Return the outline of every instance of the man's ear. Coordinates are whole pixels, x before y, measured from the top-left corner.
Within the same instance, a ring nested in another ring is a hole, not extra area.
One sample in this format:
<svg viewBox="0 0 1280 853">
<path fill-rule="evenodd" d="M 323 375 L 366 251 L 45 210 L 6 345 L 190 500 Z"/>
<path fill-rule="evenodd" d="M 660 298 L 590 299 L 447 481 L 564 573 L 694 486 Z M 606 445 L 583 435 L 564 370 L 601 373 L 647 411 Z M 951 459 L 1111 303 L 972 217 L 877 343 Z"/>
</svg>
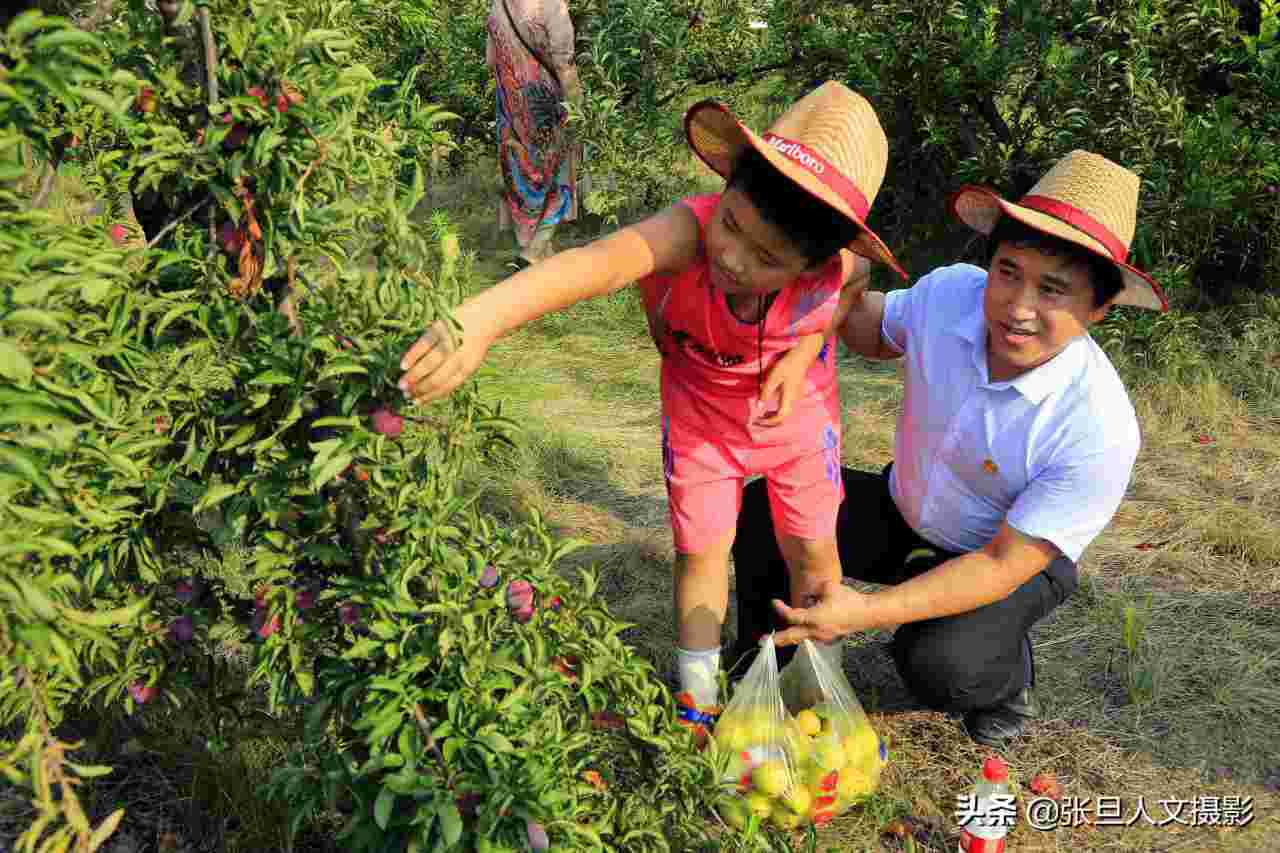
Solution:
<svg viewBox="0 0 1280 853">
<path fill-rule="evenodd" d="M 1101 322 L 1108 316 L 1110 309 L 1114 306 L 1116 297 L 1113 297 L 1102 305 L 1094 308 L 1090 311 L 1089 318 L 1089 322 L 1090 326 L 1094 325 Z"/>
</svg>

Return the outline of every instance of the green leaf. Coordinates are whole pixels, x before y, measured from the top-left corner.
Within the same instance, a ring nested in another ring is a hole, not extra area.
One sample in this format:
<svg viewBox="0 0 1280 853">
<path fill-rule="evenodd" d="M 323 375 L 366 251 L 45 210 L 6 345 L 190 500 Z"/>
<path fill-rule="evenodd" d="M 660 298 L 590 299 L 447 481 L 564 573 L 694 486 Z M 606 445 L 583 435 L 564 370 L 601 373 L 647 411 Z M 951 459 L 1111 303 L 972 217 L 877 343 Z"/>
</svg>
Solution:
<svg viewBox="0 0 1280 853">
<path fill-rule="evenodd" d="M 259 374 L 249 381 L 249 385 L 290 385 L 297 382 L 297 378 L 280 370 L 270 369 Z"/>
<path fill-rule="evenodd" d="M 218 449 L 222 451 L 230 450 L 246 443 L 256 434 L 257 426 L 254 422 L 242 426 L 222 445 Z"/>
<path fill-rule="evenodd" d="M 11 23 L 7 34 L 9 39 L 16 42 L 20 41 L 43 26 L 49 26 L 51 20 L 38 9 L 29 9 L 16 17 Z"/>
<path fill-rule="evenodd" d="M 193 513 L 197 513 L 214 506 L 226 499 L 240 492 L 244 484 L 216 484 L 208 489 L 193 508 Z"/>
<path fill-rule="evenodd" d="M 101 91 L 87 86 L 72 86 L 70 90 L 74 95 L 98 107 L 117 120 L 123 120 L 126 116 L 124 104 Z"/>
<path fill-rule="evenodd" d="M 25 602 L 36 614 L 42 620 L 52 622 L 58 618 L 58 608 L 54 601 L 41 589 L 23 577 L 13 577 L 9 580 L 20 592 Z"/>
<path fill-rule="evenodd" d="M 185 302 L 173 307 L 165 313 L 153 330 L 152 334 L 157 338 L 161 336 L 166 328 L 176 319 L 180 316 L 200 309 L 201 305 L 195 302 Z"/>
<path fill-rule="evenodd" d="M 42 35 L 34 39 L 32 45 L 35 51 L 50 51 L 56 48 L 71 45 L 81 45 L 100 49 L 102 45 L 97 37 L 85 31 L 74 29 L 60 29 L 60 30 Z"/>
<path fill-rule="evenodd" d="M 73 545 L 63 540 L 50 537 L 34 537 L 29 539 L 12 542 L 0 545 L 0 556 L 7 556 L 11 554 L 38 553 L 44 552 L 71 557 L 81 556 L 79 550 Z"/>
<path fill-rule="evenodd" d="M 106 627 L 132 623 L 151 602 L 149 595 L 128 606 L 107 611 L 96 611 L 92 612 L 76 610 L 68 607 L 60 607 L 61 615 L 65 618 L 78 623 L 94 627 Z"/>
<path fill-rule="evenodd" d="M 332 457 L 318 470 L 314 464 L 311 469 L 312 479 L 312 487 L 317 490 L 324 485 L 333 481 L 335 477 L 347 468 L 353 460 L 353 455 L 345 453 L 339 453 Z"/>
<path fill-rule="evenodd" d="M 386 830 L 389 822 L 396 798 L 396 794 L 393 790 L 384 787 L 380 792 L 375 802 L 374 811 L 375 820 L 380 829 Z"/>
<path fill-rule="evenodd" d="M 90 853 L 94 853 L 115 831 L 126 811 L 122 808 L 116 810 L 99 824 L 90 837 L 88 847 Z"/>
<path fill-rule="evenodd" d="M 66 335 L 68 330 L 65 324 L 52 312 L 31 308 L 22 308 L 14 311 L 3 318 L 3 322 L 7 325 L 21 325 L 40 329 L 61 335 Z"/>
<path fill-rule="evenodd" d="M 460 812 L 454 800 L 447 800 L 438 806 L 437 814 L 440 820 L 445 842 L 448 847 L 453 847 L 460 840 L 463 829 L 463 824 Z"/>
<path fill-rule="evenodd" d="M 374 652 L 381 647 L 380 643 L 368 637 L 361 637 L 353 645 L 342 654 L 342 658 L 350 660 L 363 658 L 367 658 Z"/>
<path fill-rule="evenodd" d="M 80 765 L 64 759 L 63 763 L 75 770 L 76 774 L 84 778 L 94 778 L 104 776 L 113 772 L 113 768 L 109 766 L 95 765 Z"/>
<path fill-rule="evenodd" d="M 33 366 L 27 356 L 12 343 L 8 340 L 0 339 L 0 376 L 7 378 L 21 385 L 26 385 L 30 383 L 33 373 Z"/>
<path fill-rule="evenodd" d="M 79 686 L 83 686 L 83 681 L 80 670 L 79 660 L 75 652 L 57 630 L 49 632 L 48 639 L 53 648 L 59 661 L 62 665 L 61 671 Z"/>
<path fill-rule="evenodd" d="M 61 497 L 59 493 L 42 471 L 43 466 L 38 459 L 28 452 L 12 445 L 0 445 L 0 470 L 6 467 L 12 468 L 18 475 L 37 488 L 48 498 L 55 502 L 61 502 Z"/>
<path fill-rule="evenodd" d="M 342 358 L 333 360 L 319 375 L 316 381 L 321 382 L 332 377 L 353 374 L 367 374 L 367 370 L 364 365 L 350 358 Z"/>
<path fill-rule="evenodd" d="M 332 699 L 321 697 L 315 706 L 310 709 L 307 713 L 305 725 L 308 732 L 318 732 L 322 723 L 323 723 L 332 707 Z"/>
<path fill-rule="evenodd" d="M 10 503 L 5 509 L 22 520 L 41 526 L 68 526 L 74 524 L 75 518 L 66 512 L 52 512 L 42 508 L 22 506 Z"/>
<path fill-rule="evenodd" d="M 6 404 L 0 411 L 0 426 L 19 425 L 53 425 L 64 426 L 69 425 L 73 422 L 59 409 L 39 403 Z"/>
<path fill-rule="evenodd" d="M 314 677 L 311 672 L 305 670 L 295 669 L 294 674 L 300 689 L 305 696 L 313 696 L 315 682 Z"/>
<path fill-rule="evenodd" d="M 496 752 L 501 753 L 509 753 L 514 751 L 514 745 L 505 736 L 500 733 L 490 731 L 479 736 L 479 740 Z"/>
</svg>

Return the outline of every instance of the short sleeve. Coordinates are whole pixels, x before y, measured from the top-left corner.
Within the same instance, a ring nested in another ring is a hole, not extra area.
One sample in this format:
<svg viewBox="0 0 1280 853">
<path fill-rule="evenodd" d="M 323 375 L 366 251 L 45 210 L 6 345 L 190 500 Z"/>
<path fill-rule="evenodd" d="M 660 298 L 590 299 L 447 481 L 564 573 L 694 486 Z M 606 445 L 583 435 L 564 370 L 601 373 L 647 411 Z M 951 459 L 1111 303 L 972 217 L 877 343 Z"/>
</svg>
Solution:
<svg viewBox="0 0 1280 853">
<path fill-rule="evenodd" d="M 1014 502 L 1006 517 L 1008 525 L 1028 536 L 1049 541 L 1074 562 L 1078 562 L 1085 549 L 1111 522 L 1127 490 L 1140 445 L 1135 423 L 1131 439 L 1087 452 L 1065 452 L 1062 460 L 1053 462 L 1033 480 Z"/>
<path fill-rule="evenodd" d="M 975 295 L 985 284 L 986 272 L 970 264 L 959 263 L 937 268 L 920 279 L 911 287 L 886 293 L 881 332 L 882 338 L 900 353 L 905 353 L 921 334 L 937 334 L 942 325 L 963 317 L 973 310 Z M 933 321 L 932 328 L 928 322 L 931 317 Z"/>
<path fill-rule="evenodd" d="M 881 329 L 881 337 L 900 353 L 905 353 L 913 336 L 911 331 L 916 319 L 919 296 L 918 289 L 923 282 L 912 287 L 888 292 L 885 296 L 884 314 Z"/>
</svg>

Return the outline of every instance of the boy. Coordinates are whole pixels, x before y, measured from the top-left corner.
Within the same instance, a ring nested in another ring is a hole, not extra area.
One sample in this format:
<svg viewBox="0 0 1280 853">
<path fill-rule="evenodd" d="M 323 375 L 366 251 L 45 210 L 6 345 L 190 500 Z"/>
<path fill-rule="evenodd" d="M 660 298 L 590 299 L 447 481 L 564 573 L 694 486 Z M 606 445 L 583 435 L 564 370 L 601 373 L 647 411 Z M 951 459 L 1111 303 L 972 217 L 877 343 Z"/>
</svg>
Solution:
<svg viewBox="0 0 1280 853">
<path fill-rule="evenodd" d="M 721 628 L 728 605 L 728 558 L 745 477 L 763 473 L 792 587 L 799 598 L 840 575 L 833 528 L 842 490 L 839 471 L 840 413 L 832 352 L 826 341 L 855 252 L 901 270 L 888 249 L 864 222 L 885 173 L 888 142 L 870 104 L 839 83 L 829 82 L 798 101 L 761 137 L 746 128 L 721 104 L 706 100 L 689 109 L 684 125 L 694 152 L 728 181 L 725 192 L 688 198 L 663 212 L 584 247 L 560 252 L 463 303 L 455 313 L 467 336 L 456 345 L 442 323 L 428 330 L 403 358 L 405 394 L 424 401 L 449 393 L 475 371 L 492 341 L 540 315 L 639 281 L 651 331 L 662 352 L 662 455 L 676 550 L 675 599 L 681 718 L 701 736 L 717 710 Z M 766 409 L 776 386 L 782 402 L 771 415 Z"/>
</svg>

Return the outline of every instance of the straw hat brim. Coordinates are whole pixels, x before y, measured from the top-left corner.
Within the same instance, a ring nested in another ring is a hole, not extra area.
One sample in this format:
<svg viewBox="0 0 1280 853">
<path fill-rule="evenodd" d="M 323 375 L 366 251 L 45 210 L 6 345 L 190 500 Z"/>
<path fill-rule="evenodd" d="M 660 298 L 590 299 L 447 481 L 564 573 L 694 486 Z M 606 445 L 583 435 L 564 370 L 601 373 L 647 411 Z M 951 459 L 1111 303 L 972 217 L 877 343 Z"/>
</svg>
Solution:
<svg viewBox="0 0 1280 853">
<path fill-rule="evenodd" d="M 1128 263 L 1117 261 L 1102 243 L 1067 223 L 1041 212 L 1009 202 L 985 187 L 964 185 L 950 197 L 950 210 L 959 220 L 980 233 L 990 236 L 1001 215 L 1007 215 L 1027 226 L 1082 247 L 1115 265 L 1121 271 L 1124 287 L 1112 304 L 1125 304 L 1162 312 L 1168 311 L 1168 302 L 1160 287 L 1150 276 Z"/>
<path fill-rule="evenodd" d="M 906 281 L 908 276 L 887 246 L 841 196 L 827 186 L 818 178 L 763 141 L 761 137 L 739 122 L 723 104 L 715 101 L 705 101 L 690 108 L 685 117 L 686 138 L 690 147 L 706 165 L 726 179 L 730 177 L 737 158 L 747 146 L 753 147 L 774 167 L 805 190 L 854 222 L 859 228 L 858 236 L 845 247 L 855 253 L 888 266 Z M 723 150 L 718 152 L 709 151 L 699 141 L 704 134 L 712 135 Z"/>
</svg>

